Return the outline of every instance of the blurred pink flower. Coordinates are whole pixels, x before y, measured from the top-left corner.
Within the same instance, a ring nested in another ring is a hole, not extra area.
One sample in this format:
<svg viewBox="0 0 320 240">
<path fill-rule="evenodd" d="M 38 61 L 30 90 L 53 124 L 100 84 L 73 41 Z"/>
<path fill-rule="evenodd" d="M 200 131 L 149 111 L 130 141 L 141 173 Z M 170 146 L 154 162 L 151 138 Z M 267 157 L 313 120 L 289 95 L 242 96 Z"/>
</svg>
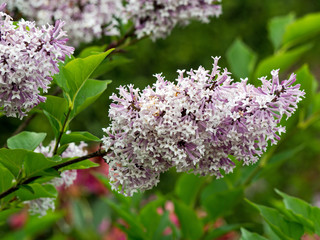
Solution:
<svg viewBox="0 0 320 240">
<path fill-rule="evenodd" d="M 11 229 L 15 230 L 20 229 L 24 226 L 27 220 L 28 216 L 28 214 L 26 210 L 24 210 L 20 212 L 12 215 L 8 218 L 8 223 Z"/>
</svg>

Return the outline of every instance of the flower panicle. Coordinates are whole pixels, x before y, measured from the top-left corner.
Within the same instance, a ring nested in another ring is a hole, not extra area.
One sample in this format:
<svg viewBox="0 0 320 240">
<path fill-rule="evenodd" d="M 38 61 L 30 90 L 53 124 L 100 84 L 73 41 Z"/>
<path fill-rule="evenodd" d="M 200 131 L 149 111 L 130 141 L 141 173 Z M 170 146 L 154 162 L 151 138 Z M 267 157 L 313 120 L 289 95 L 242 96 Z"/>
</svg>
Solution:
<svg viewBox="0 0 320 240">
<path fill-rule="evenodd" d="M 63 22 L 57 22 L 55 26 L 49 25 L 38 28 L 33 22 L 21 20 L 15 24 L 10 16 L 3 12 L 5 4 L 1 4 L 2 8 L 0 22 L 1 26 L 0 47 L 0 105 L 7 116 L 23 118 L 29 110 L 47 99 L 40 94 L 47 92 L 53 75 L 59 72 L 58 66 L 59 62 L 64 61 L 65 56 L 69 56 L 73 53 L 74 48 L 66 45 L 67 39 L 60 39 L 67 34 L 62 30 Z"/>
<path fill-rule="evenodd" d="M 272 71 L 272 79 L 261 78 L 261 84 L 258 88 L 248 83 L 248 79 L 243 79 L 239 82 L 234 82 L 228 69 L 221 69 L 218 65 L 219 58 L 215 57 L 211 72 L 200 66 L 197 70 L 178 70 L 178 76 L 175 82 L 168 81 L 160 74 L 155 75 L 156 81 L 152 87 L 147 87 L 143 90 L 136 89 L 131 85 L 127 87 L 119 87 L 119 95 L 114 94 L 111 98 L 114 102 L 110 105 L 109 116 L 112 124 L 103 131 L 107 134 L 102 139 L 105 148 L 111 151 L 104 159 L 109 163 L 109 175 L 112 188 L 124 194 L 129 196 L 138 191 L 144 191 L 158 184 L 160 174 L 175 166 L 178 172 L 185 172 L 200 175 L 214 175 L 219 178 L 223 176 L 222 171 L 226 173 L 232 172 L 235 166 L 234 159 L 241 160 L 244 165 L 254 164 L 266 150 L 268 145 L 276 144 L 280 139 L 280 135 L 285 132 L 285 127 L 280 125 L 280 121 L 285 114 L 289 118 L 294 112 L 305 93 L 299 89 L 299 85 L 293 85 L 297 78 L 293 73 L 288 80 L 279 81 L 279 70 Z"/>
</svg>

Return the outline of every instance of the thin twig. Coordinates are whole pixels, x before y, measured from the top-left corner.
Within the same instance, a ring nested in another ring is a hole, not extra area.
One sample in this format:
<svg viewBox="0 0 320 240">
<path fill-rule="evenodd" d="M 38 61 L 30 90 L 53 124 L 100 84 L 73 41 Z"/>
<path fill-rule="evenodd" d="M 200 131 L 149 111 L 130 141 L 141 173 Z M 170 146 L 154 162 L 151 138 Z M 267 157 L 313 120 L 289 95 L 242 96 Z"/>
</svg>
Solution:
<svg viewBox="0 0 320 240">
<path fill-rule="evenodd" d="M 99 148 L 99 150 L 93 153 L 88 154 L 84 156 L 59 164 L 51 168 L 58 170 L 64 167 L 80 162 L 91 158 L 98 157 L 102 157 L 106 155 L 109 151 L 101 151 Z M 25 179 L 25 180 L 10 188 L 4 192 L 0 194 L 0 199 L 1 199 L 18 190 L 21 185 L 28 184 L 42 177 L 40 176 L 35 176 Z"/>
<path fill-rule="evenodd" d="M 66 126 L 71 112 L 72 110 L 70 107 L 69 109 L 64 122 L 61 130 L 60 131 L 59 135 L 55 144 L 54 151 L 53 150 L 53 155 L 56 155 L 58 150 L 58 149 L 62 136 L 65 131 Z"/>
</svg>

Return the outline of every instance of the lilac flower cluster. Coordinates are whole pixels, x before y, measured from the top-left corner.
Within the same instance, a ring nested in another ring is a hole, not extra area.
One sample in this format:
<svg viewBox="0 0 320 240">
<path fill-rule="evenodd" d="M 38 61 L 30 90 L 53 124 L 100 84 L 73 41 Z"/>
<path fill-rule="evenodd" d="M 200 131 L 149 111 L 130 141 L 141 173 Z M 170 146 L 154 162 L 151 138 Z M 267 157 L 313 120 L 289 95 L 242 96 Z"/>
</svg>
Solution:
<svg viewBox="0 0 320 240">
<path fill-rule="evenodd" d="M 167 37 L 176 25 L 187 25 L 192 19 L 201 21 L 205 23 L 209 22 L 209 17 L 219 17 L 222 12 L 219 4 L 220 0 L 176 0 L 172 1 L 164 0 L 127 0 L 127 4 L 125 10 L 125 17 L 133 22 L 135 26 L 135 32 L 138 38 L 141 38 L 145 36 L 150 36 L 153 40 Z"/>
<path fill-rule="evenodd" d="M 172 1 L 164 0 L 127 0 L 123 1 L 107 0 L 58 0 L 52 1 L 12 0 L 9 5 L 11 12 L 16 9 L 26 17 L 35 20 L 41 24 L 51 23 L 56 20 L 62 19 L 67 22 L 66 29 L 74 46 L 78 45 L 82 42 L 90 42 L 95 38 L 100 38 L 103 36 L 119 36 L 119 31 L 120 23 L 133 22 L 135 29 L 135 33 L 139 39 L 148 35 L 153 39 L 163 38 L 170 34 L 171 30 L 177 25 L 186 25 L 193 19 L 208 23 L 210 17 L 218 17 L 221 13 L 221 5 L 219 5 L 220 0 L 176 0 Z"/>
<path fill-rule="evenodd" d="M 40 89 L 45 93 L 52 79 L 51 76 L 59 72 L 58 65 L 59 61 L 64 61 L 66 55 L 70 56 L 74 52 L 74 48 L 66 46 L 67 39 L 63 37 L 67 34 L 62 30 L 64 23 L 60 21 L 56 22 L 55 26 L 48 25 L 41 28 L 36 27 L 34 22 L 21 20 L 17 24 L 13 22 L 10 16 L 3 12 L 5 4 L 0 6 L 0 92 L 0 105 L 7 116 L 18 117 L 22 118 L 27 112 L 41 102 L 45 102 L 45 97 L 41 96 Z"/>
<path fill-rule="evenodd" d="M 285 129 L 279 122 L 284 115 L 290 117 L 297 107 L 297 103 L 302 99 L 304 92 L 299 90 L 300 84 L 293 85 L 297 78 L 293 73 L 288 79 L 279 83 L 278 70 L 271 71 L 273 79 L 269 80 L 265 77 L 260 78 L 262 84 L 259 88 L 247 83 L 248 79 L 244 79 L 240 82 L 233 82 L 227 69 L 221 70 L 218 64 L 219 57 L 215 57 L 212 72 L 200 67 L 196 70 L 178 70 L 179 75 L 175 83 L 167 81 L 161 74 L 154 75 L 158 81 L 151 87 L 145 88 L 142 92 L 131 85 L 127 87 L 119 87 L 119 96 L 113 94 L 110 98 L 114 101 L 110 107 L 109 116 L 111 120 L 111 126 L 104 130 L 107 135 L 103 137 L 104 148 L 111 151 L 105 158 L 109 166 L 110 181 L 113 189 L 130 196 L 135 192 L 150 189 L 159 182 L 159 174 L 175 166 L 178 172 L 185 172 L 200 175 L 214 175 L 222 178 L 221 169 L 226 173 L 232 172 L 235 166 L 230 156 L 238 160 L 242 160 L 244 165 L 254 164 L 266 150 L 268 143 L 276 144 Z"/>
<path fill-rule="evenodd" d="M 55 210 L 55 198 L 40 198 L 33 200 L 24 202 L 29 205 L 29 212 L 33 215 L 38 215 L 42 216 L 46 215 L 48 210 Z M 48 182 L 57 188 L 63 187 L 67 187 L 71 186 L 77 177 L 77 170 L 66 170 L 61 173 L 60 178 L 55 178 Z M 70 158 L 82 156 L 87 155 L 87 151 L 85 149 L 88 145 L 82 141 L 78 146 L 74 143 L 70 143 L 67 149 L 62 153 L 61 158 Z M 53 157 L 53 150 L 55 145 L 55 141 L 53 141 L 46 147 L 41 145 L 35 149 L 35 152 L 42 153 L 46 157 Z"/>
<path fill-rule="evenodd" d="M 95 38 L 100 38 L 104 35 L 108 36 L 110 35 L 115 36 L 119 34 L 119 22 L 118 20 L 123 11 L 122 1 L 106 0 L 69 0 L 41 1 L 26 0 L 22 1 L 18 0 L 13 0 L 10 5 L 11 10 L 17 9 L 27 18 L 35 20 L 40 24 L 52 23 L 52 21 L 56 21 L 61 19 L 67 23 L 65 28 L 74 46 L 78 46 L 80 42 L 90 42 Z"/>
</svg>

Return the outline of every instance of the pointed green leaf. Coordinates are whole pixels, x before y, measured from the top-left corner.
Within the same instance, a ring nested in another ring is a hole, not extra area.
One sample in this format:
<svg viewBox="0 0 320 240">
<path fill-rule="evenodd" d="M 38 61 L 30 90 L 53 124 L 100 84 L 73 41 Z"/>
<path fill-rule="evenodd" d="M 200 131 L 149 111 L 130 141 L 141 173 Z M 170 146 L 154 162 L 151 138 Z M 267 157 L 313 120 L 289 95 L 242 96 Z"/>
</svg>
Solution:
<svg viewBox="0 0 320 240">
<path fill-rule="evenodd" d="M 313 13 L 305 16 L 297 20 L 286 27 L 286 30 L 283 37 L 283 44 L 291 46 L 298 43 L 302 42 L 320 33 L 319 23 L 320 21 L 320 13 Z"/>
<path fill-rule="evenodd" d="M 301 87 L 300 88 L 304 90 L 306 93 L 307 98 L 303 99 L 302 104 L 305 106 L 307 106 L 313 102 L 313 98 L 316 92 L 318 84 L 317 80 L 315 78 L 310 71 L 308 65 L 303 65 L 296 73 L 296 75 L 297 83 L 301 84 Z"/>
<path fill-rule="evenodd" d="M 310 220 L 312 217 L 312 207 L 306 202 L 298 198 L 293 197 L 286 194 L 276 189 L 275 191 L 282 197 L 283 197 L 283 201 L 288 212 L 290 213 L 286 215 L 286 216 L 290 217 L 290 220 L 295 221 L 300 223 L 305 227 L 306 231 L 309 231 L 314 232 L 314 225 L 312 221 Z"/>
<path fill-rule="evenodd" d="M 63 145 L 73 142 L 76 143 L 81 141 L 90 142 L 94 141 L 97 142 L 101 141 L 102 140 L 88 132 L 84 131 L 85 132 L 78 132 L 64 133 L 61 139 L 60 144 Z"/>
<path fill-rule="evenodd" d="M 53 185 L 49 184 L 41 185 L 43 184 L 35 183 L 31 183 L 33 184 L 23 185 L 17 190 L 15 194 L 18 196 L 21 201 L 25 201 L 32 200 L 40 198 L 56 198 L 58 194 L 57 190 L 56 189 Z M 29 186 L 32 190 L 31 192 L 28 188 Z"/>
<path fill-rule="evenodd" d="M 275 55 L 269 57 L 265 59 L 260 62 L 256 69 L 255 76 L 255 78 L 257 78 L 269 75 L 272 70 L 281 68 L 281 71 L 284 71 L 291 66 L 300 59 L 301 55 L 312 48 L 312 44 L 307 44 L 300 47 L 291 50 L 287 52 L 281 52 Z"/>
<path fill-rule="evenodd" d="M 72 111 L 70 115 L 70 118 L 72 118 L 78 114 L 83 110 L 89 106 L 96 101 L 99 96 L 107 89 L 107 85 L 111 83 L 112 82 L 108 80 L 102 81 L 98 80 L 88 79 L 81 87 L 78 92 L 74 99 L 74 106 Z"/>
<path fill-rule="evenodd" d="M 256 204 L 252 203 L 248 199 L 247 202 L 257 209 L 268 224 L 274 233 L 275 233 L 282 239 L 287 240 L 296 239 L 300 239 L 304 232 L 303 226 L 300 224 L 296 222 L 291 221 L 287 219 L 275 209 Z"/>
<path fill-rule="evenodd" d="M 89 56 L 85 58 L 79 58 L 74 60 L 70 62 L 63 68 L 64 70 L 63 74 L 65 78 L 64 80 L 67 81 L 68 85 L 70 89 L 67 92 L 70 97 L 71 101 L 74 102 L 76 96 L 83 85 L 89 78 L 94 71 L 98 66 L 113 50 L 114 49 L 111 49 L 104 53 Z"/>
<path fill-rule="evenodd" d="M 99 167 L 100 165 L 90 160 L 86 160 L 76 163 L 70 165 L 62 168 L 58 170 L 60 170 L 61 171 L 77 169 L 86 169 L 95 167 Z M 71 160 L 72 159 L 68 159 L 67 161 Z"/>
<path fill-rule="evenodd" d="M 294 213 L 299 214 L 308 219 L 310 218 L 311 212 L 311 206 L 306 202 L 298 198 L 293 197 L 286 194 L 276 189 L 275 188 L 276 193 L 280 195 L 283 199 L 284 205 L 285 203 L 286 208 L 292 210 Z"/>
<path fill-rule="evenodd" d="M 43 154 L 39 153 L 32 152 L 26 151 L 25 154 L 24 161 L 24 165 L 25 173 L 27 177 L 40 176 L 45 175 L 45 170 L 52 167 L 56 165 L 57 163 L 46 158 Z"/>
<path fill-rule="evenodd" d="M 244 43 L 240 39 L 236 39 L 232 44 L 227 51 L 227 59 L 233 73 L 233 74 L 239 78 L 243 78 L 250 77 L 253 71 L 257 59 L 257 55 Z"/>
<path fill-rule="evenodd" d="M 68 105 L 66 99 L 60 97 L 52 96 L 47 96 L 46 95 L 47 99 L 45 103 L 41 103 L 40 102 L 39 107 L 43 109 L 44 113 L 47 117 L 54 131 L 55 135 L 57 138 L 59 133 L 62 128 L 66 115 L 68 111 Z"/>
<path fill-rule="evenodd" d="M 312 207 L 311 218 L 312 222 L 313 221 L 315 228 L 315 233 L 320 236 L 320 208 L 316 207 Z"/>
<path fill-rule="evenodd" d="M 240 240 L 267 240 L 267 239 L 260 235 L 259 234 L 250 232 L 243 228 L 241 228 L 241 232 L 242 236 L 241 236 Z"/>
<path fill-rule="evenodd" d="M 94 46 L 90 46 L 83 49 L 78 56 L 80 58 L 85 58 L 90 56 L 93 55 L 104 52 L 104 51 L 107 47 L 106 43 L 105 45 Z"/>
<path fill-rule="evenodd" d="M 269 38 L 271 41 L 275 50 L 278 50 L 280 47 L 282 42 L 283 36 L 285 32 L 287 26 L 294 21 L 295 17 L 295 14 L 291 13 L 287 14 L 289 15 L 275 17 L 268 21 L 268 34 Z"/>
<path fill-rule="evenodd" d="M 0 163 L 10 171 L 15 178 L 15 179 L 19 179 L 17 178 L 22 175 L 24 159 L 25 159 L 26 151 L 27 150 L 17 149 L 12 150 L 10 149 L 0 149 Z"/>
<path fill-rule="evenodd" d="M 15 179 L 14 175 L 6 168 L 0 164 L 0 193 L 4 192 L 10 188 L 15 185 L 16 182 Z"/>
<path fill-rule="evenodd" d="M 24 149 L 32 151 L 36 149 L 39 145 L 45 138 L 46 137 L 46 133 L 40 133 L 24 131 L 8 139 L 7 142 L 8 148 L 13 149 Z"/>
</svg>

